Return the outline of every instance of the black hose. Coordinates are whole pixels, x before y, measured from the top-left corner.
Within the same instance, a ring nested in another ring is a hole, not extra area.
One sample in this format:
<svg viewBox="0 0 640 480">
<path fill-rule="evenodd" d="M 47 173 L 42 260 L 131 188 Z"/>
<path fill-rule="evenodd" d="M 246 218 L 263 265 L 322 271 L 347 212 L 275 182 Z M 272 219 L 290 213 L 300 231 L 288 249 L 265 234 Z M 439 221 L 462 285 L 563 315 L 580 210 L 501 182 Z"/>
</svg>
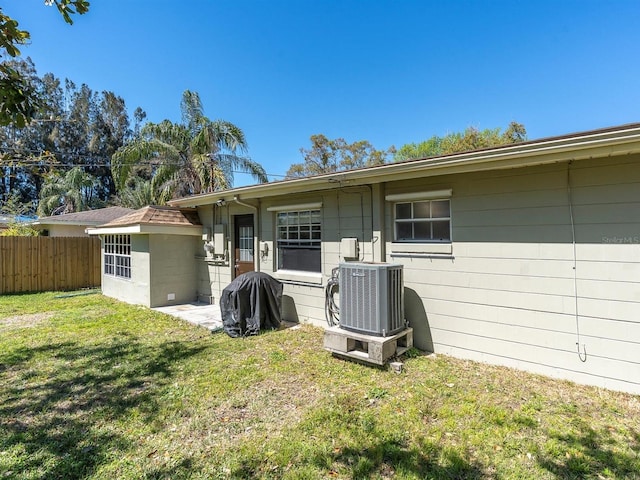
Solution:
<svg viewBox="0 0 640 480">
<path fill-rule="evenodd" d="M 325 290 L 325 315 L 327 323 L 330 327 L 335 326 L 339 326 L 339 308 L 335 301 L 334 296 L 336 292 L 339 292 L 339 268 L 333 268 L 331 277 L 327 282 Z"/>
</svg>

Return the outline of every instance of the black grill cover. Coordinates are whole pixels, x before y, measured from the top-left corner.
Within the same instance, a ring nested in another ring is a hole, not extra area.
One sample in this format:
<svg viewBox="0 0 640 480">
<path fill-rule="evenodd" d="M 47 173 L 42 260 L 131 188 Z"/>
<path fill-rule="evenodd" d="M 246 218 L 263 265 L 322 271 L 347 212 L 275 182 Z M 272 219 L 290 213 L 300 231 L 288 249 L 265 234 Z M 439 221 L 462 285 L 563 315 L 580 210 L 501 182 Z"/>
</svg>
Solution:
<svg viewBox="0 0 640 480">
<path fill-rule="evenodd" d="M 281 322 L 282 296 L 283 287 L 281 282 L 262 272 L 248 272 L 237 277 L 223 290 L 220 300 L 220 305 L 224 330 L 230 337 L 236 337 L 258 334 L 261 329 L 275 329 L 279 327 Z"/>
</svg>

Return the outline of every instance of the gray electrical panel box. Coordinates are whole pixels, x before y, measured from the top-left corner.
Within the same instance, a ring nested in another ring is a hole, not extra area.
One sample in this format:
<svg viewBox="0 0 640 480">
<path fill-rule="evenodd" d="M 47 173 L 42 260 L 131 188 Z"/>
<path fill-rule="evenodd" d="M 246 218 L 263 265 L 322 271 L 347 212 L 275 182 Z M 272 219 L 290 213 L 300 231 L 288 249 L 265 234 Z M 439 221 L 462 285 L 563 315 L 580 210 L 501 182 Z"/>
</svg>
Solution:
<svg viewBox="0 0 640 480">
<path fill-rule="evenodd" d="M 213 254 L 216 255 L 224 255 L 226 249 L 226 245 L 225 224 L 215 224 L 213 231 L 214 231 L 213 236 L 214 247 Z"/>
<path fill-rule="evenodd" d="M 340 252 L 343 258 L 348 259 L 356 259 L 359 257 L 358 238 L 341 238 L 341 248 Z"/>
</svg>

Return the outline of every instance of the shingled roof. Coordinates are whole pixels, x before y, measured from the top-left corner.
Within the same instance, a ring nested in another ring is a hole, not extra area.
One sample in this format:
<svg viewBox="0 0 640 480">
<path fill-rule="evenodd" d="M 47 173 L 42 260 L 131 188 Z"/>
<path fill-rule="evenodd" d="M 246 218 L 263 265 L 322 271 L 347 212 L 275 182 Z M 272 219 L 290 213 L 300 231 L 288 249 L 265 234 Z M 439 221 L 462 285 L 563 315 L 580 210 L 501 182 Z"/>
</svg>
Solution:
<svg viewBox="0 0 640 480">
<path fill-rule="evenodd" d="M 151 225 L 190 226 L 202 226 L 196 209 L 192 208 L 182 208 L 162 206 L 147 206 L 102 225 L 99 227 L 115 227 L 144 224 Z"/>
<path fill-rule="evenodd" d="M 98 225 L 110 222 L 125 215 L 135 212 L 135 210 L 118 206 L 65 214 L 43 217 L 39 218 L 33 223 L 37 225 L 55 224 L 72 225 Z"/>
</svg>

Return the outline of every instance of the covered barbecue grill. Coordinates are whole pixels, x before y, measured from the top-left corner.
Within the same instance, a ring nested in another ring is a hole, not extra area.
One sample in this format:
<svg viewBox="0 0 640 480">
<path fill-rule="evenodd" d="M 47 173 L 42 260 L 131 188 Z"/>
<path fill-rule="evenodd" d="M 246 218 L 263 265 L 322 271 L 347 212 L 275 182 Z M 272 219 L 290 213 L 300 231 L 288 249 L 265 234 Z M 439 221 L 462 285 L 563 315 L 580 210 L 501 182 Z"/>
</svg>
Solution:
<svg viewBox="0 0 640 480">
<path fill-rule="evenodd" d="M 281 320 L 283 286 L 281 282 L 263 272 L 248 272 L 237 277 L 223 290 L 220 300 L 220 305 L 224 330 L 230 337 L 237 337 L 257 334 L 262 330 L 279 328 Z"/>
</svg>

